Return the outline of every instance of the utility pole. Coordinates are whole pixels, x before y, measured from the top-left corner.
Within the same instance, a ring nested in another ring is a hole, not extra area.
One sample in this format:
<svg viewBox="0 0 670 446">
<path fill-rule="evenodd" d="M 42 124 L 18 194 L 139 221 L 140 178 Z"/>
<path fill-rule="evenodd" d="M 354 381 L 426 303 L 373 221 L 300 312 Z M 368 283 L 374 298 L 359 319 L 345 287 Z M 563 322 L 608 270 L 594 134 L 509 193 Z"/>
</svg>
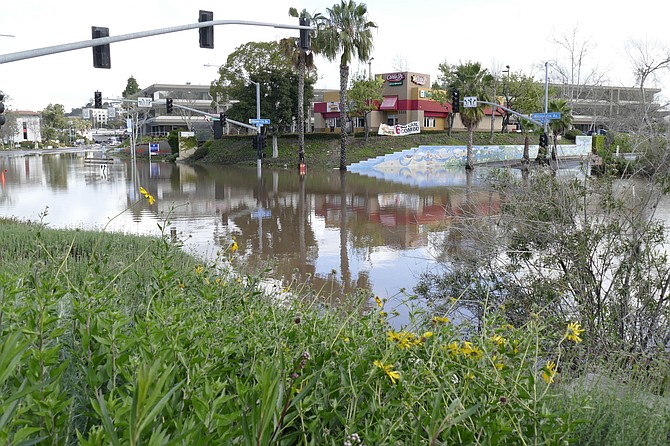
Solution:
<svg viewBox="0 0 670 446">
<path fill-rule="evenodd" d="M 548 112 L 548 62 L 545 62 L 545 88 L 544 105 L 544 109 L 545 117 Z M 548 120 L 546 118 L 544 121 L 544 133 L 548 132 L 547 131 Z"/>
</svg>

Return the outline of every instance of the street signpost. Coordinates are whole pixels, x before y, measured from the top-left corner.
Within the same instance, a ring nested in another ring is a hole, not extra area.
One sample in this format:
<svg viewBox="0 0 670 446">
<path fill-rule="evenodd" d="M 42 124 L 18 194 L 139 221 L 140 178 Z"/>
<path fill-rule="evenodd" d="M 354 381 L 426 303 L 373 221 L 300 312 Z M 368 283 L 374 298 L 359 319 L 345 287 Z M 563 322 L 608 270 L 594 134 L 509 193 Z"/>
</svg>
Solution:
<svg viewBox="0 0 670 446">
<path fill-rule="evenodd" d="M 463 106 L 466 108 L 473 108 L 477 107 L 477 97 L 464 97 L 463 100 Z"/>
<path fill-rule="evenodd" d="M 561 118 L 561 113 L 559 112 L 548 112 L 546 113 L 533 113 L 531 114 L 531 118 L 542 123 L 547 123 L 552 120 L 559 119 Z"/>
<path fill-rule="evenodd" d="M 138 97 L 137 100 L 137 106 L 140 107 L 147 108 L 151 108 L 152 104 L 152 101 L 150 97 Z"/>
<path fill-rule="evenodd" d="M 269 125 L 270 123 L 270 119 L 262 118 L 255 118 L 251 119 L 251 118 L 248 120 L 249 124 L 253 124 L 257 126 Z"/>
</svg>

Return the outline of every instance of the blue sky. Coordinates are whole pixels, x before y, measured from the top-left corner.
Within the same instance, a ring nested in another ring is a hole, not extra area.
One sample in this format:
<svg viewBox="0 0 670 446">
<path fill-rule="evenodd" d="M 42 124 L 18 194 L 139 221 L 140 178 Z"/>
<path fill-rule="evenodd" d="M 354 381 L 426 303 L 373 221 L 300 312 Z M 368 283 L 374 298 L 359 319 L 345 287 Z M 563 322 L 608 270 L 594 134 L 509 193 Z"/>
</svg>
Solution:
<svg viewBox="0 0 670 446">
<path fill-rule="evenodd" d="M 535 0 L 429 0 L 420 1 L 368 0 L 369 18 L 380 26 L 374 33 L 373 73 L 391 72 L 400 66 L 429 75 L 435 80 L 440 62 L 478 61 L 487 68 L 499 71 L 509 64 L 511 69 L 544 78 L 542 66 L 545 60 L 565 57 L 551 41 L 577 28 L 582 39 L 589 39 L 592 48 L 587 55 L 586 66 L 605 74 L 609 84 L 632 86 L 634 81 L 624 46 L 629 39 L 662 40 L 667 18 L 659 0 L 639 0 L 635 2 L 592 0 L 539 1 Z M 216 75 L 216 69 L 203 66 L 222 63 L 234 48 L 249 41 L 276 40 L 298 32 L 269 28 L 234 26 L 220 26 L 215 29 L 215 49 L 199 49 L 197 30 L 192 30 L 113 44 L 111 48 L 112 70 L 93 69 L 91 48 L 0 65 L 0 89 L 10 96 L 9 106 L 14 109 L 40 111 L 50 103 L 64 104 L 66 111 L 86 104 L 99 89 L 105 97 L 118 97 L 132 74 L 142 88 L 155 83 L 178 83 L 209 84 Z M 16 37 L 0 37 L 0 55 L 9 53 L 90 39 L 91 26 L 107 26 L 112 36 L 197 22 L 198 9 L 214 11 L 214 19 L 231 19 L 290 24 L 298 21 L 288 16 L 289 6 L 323 13 L 334 1 L 312 0 L 256 0 L 252 2 L 160 0 L 97 2 L 77 0 L 23 0 L 4 5 L 0 17 L 0 33 Z M 337 89 L 339 85 L 337 64 L 317 58 L 320 78 L 316 87 Z M 351 72 L 368 70 L 368 62 L 353 62 Z M 658 86 L 664 88 L 668 77 L 663 75 Z M 666 96 L 670 97 L 669 81 Z"/>
</svg>

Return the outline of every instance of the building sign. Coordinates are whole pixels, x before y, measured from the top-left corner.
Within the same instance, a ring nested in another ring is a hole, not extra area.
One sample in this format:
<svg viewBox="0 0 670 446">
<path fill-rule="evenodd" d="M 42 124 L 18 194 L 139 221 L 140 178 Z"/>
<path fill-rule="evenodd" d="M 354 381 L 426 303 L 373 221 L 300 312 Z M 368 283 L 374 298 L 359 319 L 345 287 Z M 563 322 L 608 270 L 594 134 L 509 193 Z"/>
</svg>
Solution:
<svg viewBox="0 0 670 446">
<path fill-rule="evenodd" d="M 403 81 L 396 81 L 392 82 L 389 82 L 389 86 L 399 86 L 403 85 Z"/>
<path fill-rule="evenodd" d="M 414 75 L 411 76 L 411 81 L 416 84 L 419 85 L 425 85 L 428 81 L 426 76 L 414 74 Z"/>
<path fill-rule="evenodd" d="M 426 90 L 422 89 L 420 90 L 419 91 L 419 97 L 422 98 L 431 98 L 432 96 L 432 91 L 430 90 Z"/>
<path fill-rule="evenodd" d="M 395 136 L 400 136 L 412 134 L 420 133 L 420 126 L 418 121 L 413 121 L 406 125 L 402 125 L 398 124 L 392 126 L 384 124 L 380 124 L 378 135 Z"/>
<path fill-rule="evenodd" d="M 405 77 L 403 73 L 392 73 L 384 75 L 384 80 L 391 82 L 404 81 Z"/>
<path fill-rule="evenodd" d="M 339 102 L 327 102 L 327 112 L 338 112 L 340 111 L 339 106 Z"/>
</svg>

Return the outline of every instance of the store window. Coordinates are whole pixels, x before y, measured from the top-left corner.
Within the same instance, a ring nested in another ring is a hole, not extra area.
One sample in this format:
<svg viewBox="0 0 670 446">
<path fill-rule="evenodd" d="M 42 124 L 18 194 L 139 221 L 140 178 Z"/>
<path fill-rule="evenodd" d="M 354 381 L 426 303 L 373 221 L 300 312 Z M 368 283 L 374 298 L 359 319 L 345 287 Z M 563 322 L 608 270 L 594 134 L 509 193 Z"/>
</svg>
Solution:
<svg viewBox="0 0 670 446">
<path fill-rule="evenodd" d="M 357 117 L 353 118 L 353 123 L 355 128 L 364 128 L 365 126 L 365 119 L 362 117 Z"/>
<path fill-rule="evenodd" d="M 424 117 L 424 122 L 423 126 L 426 128 L 435 128 L 436 126 L 436 118 L 434 117 Z"/>
<path fill-rule="evenodd" d="M 332 132 L 334 132 L 334 130 L 337 126 L 337 121 L 339 121 L 335 118 L 329 118 L 327 119 L 326 120 L 326 128 L 330 130 Z"/>
<path fill-rule="evenodd" d="M 387 125 L 393 126 L 398 124 L 398 118 L 397 114 L 389 114 L 387 118 Z"/>
</svg>

